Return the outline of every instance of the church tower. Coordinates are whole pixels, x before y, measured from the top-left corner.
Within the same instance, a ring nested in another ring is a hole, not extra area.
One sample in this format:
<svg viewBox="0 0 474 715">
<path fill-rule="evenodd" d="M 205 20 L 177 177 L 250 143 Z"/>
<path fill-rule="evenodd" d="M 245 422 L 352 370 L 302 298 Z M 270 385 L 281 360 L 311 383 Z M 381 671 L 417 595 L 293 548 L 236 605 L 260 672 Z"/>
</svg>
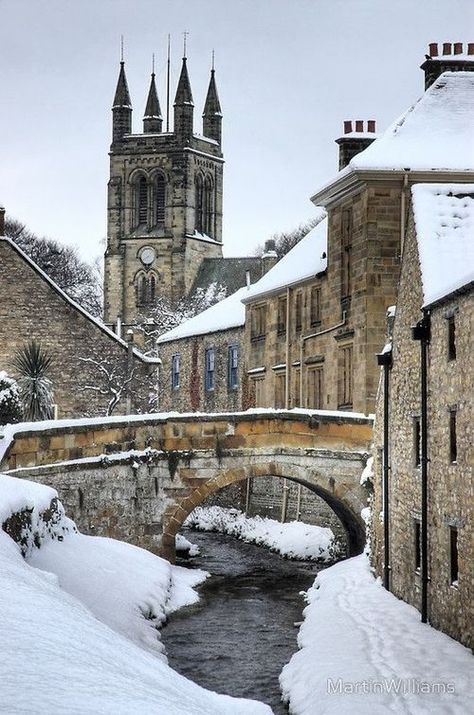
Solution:
<svg viewBox="0 0 474 715">
<path fill-rule="evenodd" d="M 189 293 L 202 261 L 206 258 L 222 257 L 222 211 L 223 157 L 221 143 L 222 116 L 213 68 L 204 108 L 202 135 L 194 132 L 194 105 L 186 60 L 184 56 L 175 97 L 173 130 L 164 131 L 160 104 L 153 71 L 143 121 L 143 133 L 132 133 L 132 108 L 124 64 L 122 60 L 112 111 L 113 115 L 112 142 L 110 150 L 110 179 L 108 185 L 108 221 L 104 279 L 104 314 L 106 324 L 126 326 L 149 319 L 160 295 L 173 304 Z"/>
</svg>

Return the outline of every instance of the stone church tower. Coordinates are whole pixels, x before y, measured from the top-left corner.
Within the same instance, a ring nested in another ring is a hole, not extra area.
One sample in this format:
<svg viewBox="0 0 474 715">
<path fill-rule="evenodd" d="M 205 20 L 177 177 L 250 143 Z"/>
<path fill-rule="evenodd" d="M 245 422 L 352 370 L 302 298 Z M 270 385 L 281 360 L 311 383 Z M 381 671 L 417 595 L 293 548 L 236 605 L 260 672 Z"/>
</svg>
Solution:
<svg viewBox="0 0 474 715">
<path fill-rule="evenodd" d="M 113 106 L 113 133 L 110 154 L 110 178 L 108 186 L 108 223 L 104 283 L 104 306 L 105 322 L 114 326 L 119 322 L 124 326 L 149 318 L 158 297 L 162 296 L 173 303 L 189 293 L 203 260 L 222 257 L 222 209 L 223 159 L 221 144 L 222 117 L 213 68 L 204 108 L 202 135 L 194 133 L 194 106 L 186 61 L 184 57 L 174 103 L 174 131 L 163 131 L 163 121 L 153 72 L 143 122 L 143 133 L 132 133 L 132 108 L 123 60 L 121 64 Z"/>
</svg>

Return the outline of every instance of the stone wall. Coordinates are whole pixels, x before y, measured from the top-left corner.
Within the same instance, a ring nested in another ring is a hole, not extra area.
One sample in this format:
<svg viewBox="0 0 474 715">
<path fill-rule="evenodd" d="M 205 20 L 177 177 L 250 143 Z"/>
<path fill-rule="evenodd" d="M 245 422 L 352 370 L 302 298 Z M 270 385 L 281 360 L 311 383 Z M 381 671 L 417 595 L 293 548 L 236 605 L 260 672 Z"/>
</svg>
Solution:
<svg viewBox="0 0 474 715">
<path fill-rule="evenodd" d="M 472 293 L 445 300 L 431 311 L 431 341 L 429 347 L 428 386 L 428 556 L 429 561 L 428 614 L 432 624 L 472 648 L 474 644 L 474 576 L 472 566 L 474 559 L 473 516 L 473 449 L 472 378 L 474 367 L 472 344 L 474 309 L 474 298 Z M 390 477 L 389 502 L 391 589 L 399 597 L 418 608 L 421 602 L 421 577 L 416 565 L 415 529 L 421 515 L 421 467 L 417 466 L 415 422 L 420 416 L 420 344 L 412 339 L 411 326 L 420 320 L 423 301 L 418 252 L 412 217 L 406 239 L 393 337 L 393 366 L 390 377 Z M 382 575 L 383 563 L 382 467 L 381 452 L 383 445 L 383 389 L 379 394 L 374 434 L 374 470 L 373 561 L 378 574 Z M 459 580 L 454 586 L 450 580 L 450 528 L 454 525 L 458 530 Z M 455 407 L 457 411 L 458 456 L 455 464 L 451 463 L 449 454 L 450 412 Z M 454 314 L 456 323 L 456 360 L 447 360 L 447 318 Z"/>
<path fill-rule="evenodd" d="M 325 275 L 289 289 L 290 310 L 289 342 L 290 346 L 289 406 L 317 407 L 324 409 L 344 409 L 367 413 L 374 411 L 378 377 L 378 370 L 375 355 L 384 339 L 386 308 L 395 303 L 399 269 L 400 231 L 400 182 L 382 182 L 374 180 L 348 198 L 328 209 L 328 266 Z M 245 343 L 251 380 L 255 383 L 256 404 L 263 406 L 275 406 L 281 401 L 278 375 L 284 380 L 286 365 L 286 333 L 278 329 L 278 304 L 288 293 L 284 287 L 278 295 L 257 299 L 247 306 Z M 266 306 L 266 334 L 256 339 L 252 337 L 251 313 L 260 306 Z M 320 288 L 320 321 L 311 321 L 311 290 Z M 312 373 L 316 369 L 320 370 L 321 392 L 319 404 L 314 405 Z M 343 273 L 346 257 L 350 255 L 349 286 L 344 285 Z M 296 320 L 296 301 L 301 300 L 302 320 Z M 349 371 L 350 390 L 344 390 L 344 370 Z M 349 369 L 344 362 L 344 351 L 351 350 Z M 302 341 L 302 337 L 319 332 L 323 334 Z M 302 400 L 300 396 L 300 379 L 302 386 Z"/>
<path fill-rule="evenodd" d="M 244 407 L 243 403 L 246 385 L 248 379 L 244 367 L 243 342 L 243 328 L 234 328 L 228 330 L 185 338 L 160 344 L 159 352 L 162 363 L 160 375 L 160 406 L 162 410 L 187 412 L 192 411 L 216 412 L 240 410 Z M 205 356 L 207 348 L 215 348 L 215 385 L 213 390 L 207 390 L 205 382 Z M 238 383 L 236 388 L 229 387 L 228 372 L 229 346 L 238 346 Z M 172 355 L 180 355 L 180 388 L 172 389 Z"/>
<path fill-rule="evenodd" d="M 8 240 L 0 240 L 0 367 L 15 377 L 15 372 L 12 363 L 16 351 L 34 339 L 53 356 L 50 372 L 59 417 L 105 415 L 111 395 L 86 388 L 87 384 L 104 390 L 108 383 L 95 363 L 106 361 L 108 370 L 114 368 L 119 376 L 119 383 L 123 385 L 128 375 L 133 374 L 130 386 L 131 412 L 150 410 L 149 400 L 156 387 L 156 364 L 145 360 L 137 351 L 130 352 L 125 342 L 119 340 L 96 321 L 80 310 L 46 279 Z M 126 412 L 126 393 L 115 410 L 118 414 Z"/>
</svg>

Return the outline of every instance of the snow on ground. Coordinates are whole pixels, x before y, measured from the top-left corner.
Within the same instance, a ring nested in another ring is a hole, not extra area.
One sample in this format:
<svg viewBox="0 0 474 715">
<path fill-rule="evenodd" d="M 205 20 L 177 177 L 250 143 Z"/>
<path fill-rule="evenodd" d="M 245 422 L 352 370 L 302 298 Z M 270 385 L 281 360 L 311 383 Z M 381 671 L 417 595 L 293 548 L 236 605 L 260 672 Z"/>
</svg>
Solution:
<svg viewBox="0 0 474 715">
<path fill-rule="evenodd" d="M 196 602 L 199 595 L 191 588 L 206 579 L 207 573 L 202 571 L 190 571 L 173 566 L 167 561 L 141 548 L 109 538 L 72 533 L 65 535 L 62 541 L 44 541 L 40 549 L 33 549 L 27 561 L 33 566 L 57 575 L 60 587 L 86 605 L 97 618 L 151 653 L 164 653 L 157 629 L 165 622 L 167 615 L 177 608 Z"/>
<path fill-rule="evenodd" d="M 241 512 L 235 509 L 227 509 L 216 506 L 209 507 L 196 507 L 186 520 L 185 525 L 204 531 L 213 531 L 229 534 L 250 543 L 267 546 L 272 550 L 288 558 L 323 561 L 328 562 L 334 560 L 340 554 L 340 548 L 331 529 L 310 525 L 297 521 L 282 523 L 272 519 L 257 516 L 248 518 Z"/>
<path fill-rule="evenodd" d="M 308 605 L 303 613 L 305 619 L 297 637 L 300 649 L 283 669 L 280 679 L 283 695 L 290 703 L 290 711 L 296 715 L 364 715 L 368 713 L 406 715 L 462 715 L 474 712 L 474 659 L 470 651 L 440 632 L 421 622 L 419 612 L 386 591 L 371 573 L 367 556 L 363 555 L 341 562 L 321 572 L 308 593 Z"/>
<path fill-rule="evenodd" d="M 146 551 L 111 539 L 86 536 L 62 527 L 73 525 L 60 506 L 55 520 L 46 528 L 41 527 L 41 515 L 57 495 L 52 488 L 0 474 L 0 514 L 2 523 L 14 512 L 32 508 L 32 526 L 41 536 L 40 548 L 30 548 L 24 560 L 19 546 L 0 528 L 0 659 L 2 666 L 0 685 L 0 711 L 14 715 L 31 711 L 55 714 L 110 713 L 122 714 L 149 713 L 172 715 L 263 715 L 271 712 L 267 706 L 257 702 L 232 698 L 207 691 L 181 676 L 168 667 L 163 656 L 156 628 L 171 611 L 197 600 L 198 596 L 192 588 L 206 576 L 204 572 L 176 567 Z M 142 617 L 144 613 L 154 618 L 149 621 Z"/>
</svg>

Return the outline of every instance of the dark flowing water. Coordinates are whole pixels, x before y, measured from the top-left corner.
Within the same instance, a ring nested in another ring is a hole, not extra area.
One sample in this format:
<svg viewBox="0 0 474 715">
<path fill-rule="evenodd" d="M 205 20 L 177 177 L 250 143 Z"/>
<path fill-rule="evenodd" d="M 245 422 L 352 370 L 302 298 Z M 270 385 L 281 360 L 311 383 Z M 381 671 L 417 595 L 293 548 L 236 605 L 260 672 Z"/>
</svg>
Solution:
<svg viewBox="0 0 474 715">
<path fill-rule="evenodd" d="M 283 667 L 297 650 L 296 641 L 298 630 L 294 623 L 302 620 L 302 613 L 305 603 L 299 592 L 308 589 L 314 580 L 319 567 L 311 563 L 285 560 L 264 548 L 245 543 L 227 535 L 189 531 L 186 536 L 200 547 L 202 555 L 177 563 L 206 570 L 213 575 L 199 588 L 201 599 L 199 603 L 173 615 L 162 633 L 170 665 L 177 671 L 208 689 L 234 696 L 252 698 L 269 704 L 276 715 L 287 713 L 287 708 L 281 701 L 278 677 Z"/>
</svg>

